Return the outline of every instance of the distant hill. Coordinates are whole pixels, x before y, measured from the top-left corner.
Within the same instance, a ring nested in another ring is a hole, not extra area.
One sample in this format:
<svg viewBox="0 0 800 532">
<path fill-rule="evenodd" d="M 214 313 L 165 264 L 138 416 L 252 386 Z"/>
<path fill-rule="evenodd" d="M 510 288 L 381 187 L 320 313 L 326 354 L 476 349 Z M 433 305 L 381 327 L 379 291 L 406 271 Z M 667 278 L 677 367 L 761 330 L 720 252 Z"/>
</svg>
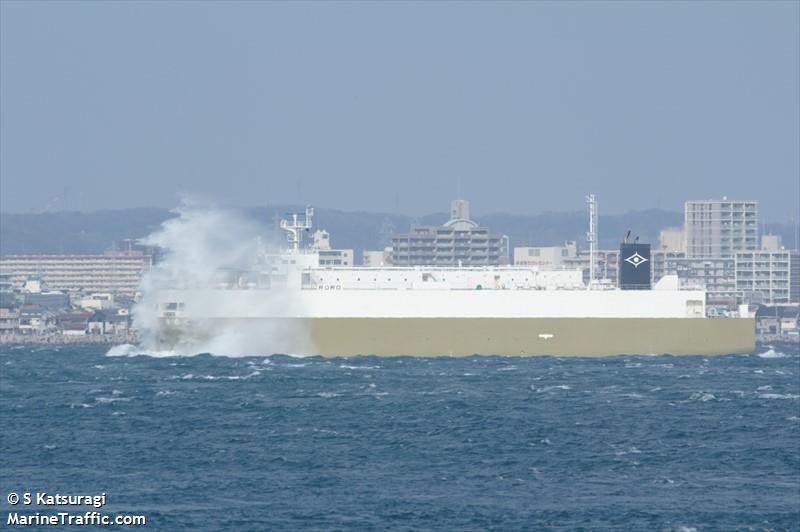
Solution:
<svg viewBox="0 0 800 532">
<path fill-rule="evenodd" d="M 136 208 L 121 210 L 106 210 L 90 212 L 61 212 L 37 214 L 0 214 L 0 254 L 37 253 L 98 253 L 111 248 L 114 243 L 129 238 L 138 238 L 144 236 L 157 229 L 162 222 L 174 215 L 167 210 L 158 208 Z"/>
<path fill-rule="evenodd" d="M 99 253 L 126 239 L 143 237 L 153 232 L 166 220 L 176 215 L 169 210 L 157 208 L 136 208 L 132 209 L 87 212 L 63 212 L 40 214 L 0 214 L 0 254 L 37 253 Z M 329 230 L 334 247 L 354 249 L 358 262 L 362 249 L 382 249 L 382 228 L 393 227 L 394 232 L 407 232 L 413 224 L 441 224 L 448 219 L 447 213 L 435 213 L 417 218 L 404 215 L 362 212 L 346 212 L 335 209 L 315 208 L 315 227 Z M 574 240 L 584 247 L 587 218 L 586 212 L 568 212 L 531 215 L 513 215 L 498 213 L 475 217 L 475 221 L 495 232 L 509 235 L 512 246 L 543 245 L 557 245 L 567 240 Z M 600 249 L 616 248 L 624 233 L 629 229 L 643 241 L 658 245 L 659 231 L 664 227 L 679 227 L 683 221 L 682 213 L 654 209 L 617 215 L 600 215 L 598 224 Z M 246 217 L 258 220 L 265 226 L 265 232 L 273 231 L 275 216 L 302 210 L 300 206 L 278 205 L 240 209 Z M 786 247 L 792 247 L 794 240 L 794 230 L 790 224 L 768 224 L 765 231 L 782 235 Z"/>
</svg>

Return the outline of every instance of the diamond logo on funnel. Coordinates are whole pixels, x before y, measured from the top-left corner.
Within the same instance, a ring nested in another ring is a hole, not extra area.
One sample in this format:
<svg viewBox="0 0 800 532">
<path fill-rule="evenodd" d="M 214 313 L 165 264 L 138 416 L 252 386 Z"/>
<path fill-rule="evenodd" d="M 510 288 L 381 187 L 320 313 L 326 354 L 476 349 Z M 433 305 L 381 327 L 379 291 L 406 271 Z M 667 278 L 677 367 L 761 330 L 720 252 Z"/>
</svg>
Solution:
<svg viewBox="0 0 800 532">
<path fill-rule="evenodd" d="M 626 258 L 625 261 L 631 263 L 636 269 L 640 265 L 648 260 L 640 255 L 637 252 L 632 255 Z"/>
</svg>

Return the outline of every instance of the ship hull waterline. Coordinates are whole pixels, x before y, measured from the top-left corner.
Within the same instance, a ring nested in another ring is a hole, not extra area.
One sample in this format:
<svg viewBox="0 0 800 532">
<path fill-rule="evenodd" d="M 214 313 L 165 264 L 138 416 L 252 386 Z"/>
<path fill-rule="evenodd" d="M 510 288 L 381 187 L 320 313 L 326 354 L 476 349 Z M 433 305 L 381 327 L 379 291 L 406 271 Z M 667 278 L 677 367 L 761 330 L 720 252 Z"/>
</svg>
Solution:
<svg viewBox="0 0 800 532">
<path fill-rule="evenodd" d="M 511 355 L 534 356 L 539 355 L 588 357 L 623 355 L 717 355 L 752 353 L 755 348 L 755 324 L 752 318 L 418 318 L 224 318 L 188 319 L 162 318 L 158 334 L 159 347 L 186 352 L 205 344 L 208 339 L 225 332 L 264 330 L 269 332 L 253 354 L 279 353 L 330 356 L 376 355 L 381 356 L 432 356 Z"/>
</svg>

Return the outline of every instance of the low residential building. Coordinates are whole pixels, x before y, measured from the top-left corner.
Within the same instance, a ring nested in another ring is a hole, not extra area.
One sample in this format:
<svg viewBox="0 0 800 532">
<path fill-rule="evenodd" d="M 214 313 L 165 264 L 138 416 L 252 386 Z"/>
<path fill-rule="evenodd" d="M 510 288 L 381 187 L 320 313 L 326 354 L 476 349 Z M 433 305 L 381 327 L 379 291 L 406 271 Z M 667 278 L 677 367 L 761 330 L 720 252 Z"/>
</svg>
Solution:
<svg viewBox="0 0 800 532">
<path fill-rule="evenodd" d="M 80 299 L 77 306 L 86 310 L 100 310 L 113 308 L 115 304 L 114 299 L 114 295 L 110 293 L 94 293 Z"/>
<path fill-rule="evenodd" d="M 800 306 L 796 305 L 777 305 L 775 306 L 760 306 L 756 313 L 756 323 L 757 333 L 761 335 L 785 335 L 796 338 L 800 330 Z"/>
<path fill-rule="evenodd" d="M 800 316 L 798 316 L 797 308 L 795 307 L 795 311 L 793 315 L 785 315 L 781 317 L 780 324 L 781 334 L 790 334 L 797 335 L 800 331 Z"/>
<path fill-rule="evenodd" d="M 61 314 L 58 318 L 58 327 L 64 336 L 78 336 L 87 334 L 89 330 L 89 320 L 93 314 L 92 312 L 78 311 Z"/>
<path fill-rule="evenodd" d="M 124 334 L 129 332 L 131 323 L 130 316 L 126 314 L 120 314 L 116 312 L 104 311 L 95 311 L 87 321 L 87 334 Z"/>
<path fill-rule="evenodd" d="M 55 329 L 56 325 L 56 313 L 37 306 L 26 305 L 19 310 L 19 324 L 18 331 L 22 334 L 31 334 L 35 335 L 44 334 Z"/>
<path fill-rule="evenodd" d="M 19 307 L 20 301 L 14 289 L 10 274 L 3 272 L 0 275 L 0 308 L 7 309 L 13 309 Z"/>
<path fill-rule="evenodd" d="M 54 312 L 61 311 L 70 308 L 70 302 L 69 295 L 63 292 L 51 290 L 47 284 L 37 278 L 32 278 L 25 281 L 22 287 L 20 295 L 23 305 L 39 307 Z"/>
<path fill-rule="evenodd" d="M 7 334 L 17 332 L 19 328 L 20 311 L 13 309 L 0 307 L 0 334 Z"/>
</svg>

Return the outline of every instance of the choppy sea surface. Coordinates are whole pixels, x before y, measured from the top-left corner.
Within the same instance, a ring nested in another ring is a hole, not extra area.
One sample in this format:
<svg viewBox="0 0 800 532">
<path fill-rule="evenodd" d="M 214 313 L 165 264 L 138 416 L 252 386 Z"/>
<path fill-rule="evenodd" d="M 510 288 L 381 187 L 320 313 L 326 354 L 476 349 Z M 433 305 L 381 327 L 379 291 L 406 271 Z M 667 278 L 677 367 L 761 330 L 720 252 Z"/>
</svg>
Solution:
<svg viewBox="0 0 800 532">
<path fill-rule="evenodd" d="M 800 355 L 791 349 L 722 357 L 622 356 L 602 359 L 477 357 L 463 358 L 294 358 L 281 355 L 233 358 L 204 355 L 183 358 L 111 357 L 101 347 L 4 347 L 0 347 L 0 481 L 3 527 L 10 509 L 6 494 L 42 491 L 67 494 L 108 494 L 104 513 L 146 514 L 149 530 L 634 530 L 800 530 Z M 36 511 L 17 506 L 20 513 Z"/>
</svg>

